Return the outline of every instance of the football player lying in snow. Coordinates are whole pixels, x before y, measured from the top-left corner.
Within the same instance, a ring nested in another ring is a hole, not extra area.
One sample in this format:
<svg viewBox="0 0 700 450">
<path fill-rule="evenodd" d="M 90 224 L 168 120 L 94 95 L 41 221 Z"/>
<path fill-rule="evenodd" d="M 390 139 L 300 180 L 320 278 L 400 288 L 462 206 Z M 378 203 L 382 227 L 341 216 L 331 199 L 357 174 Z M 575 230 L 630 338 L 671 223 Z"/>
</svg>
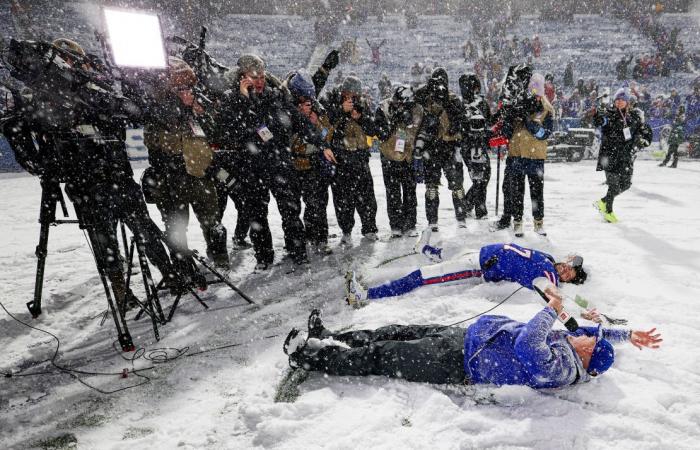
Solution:
<svg viewBox="0 0 700 450">
<path fill-rule="evenodd" d="M 471 384 L 524 385 L 537 389 L 548 388 L 559 388 L 584 382 L 604 372 L 613 364 L 615 355 L 611 342 L 629 341 L 637 347 L 658 348 L 662 340 L 656 330 L 638 331 L 597 327 L 583 327 L 573 332 L 551 329 L 561 308 L 561 297 L 548 290 L 549 304 L 525 324 L 502 316 L 483 316 L 466 329 L 460 327 L 435 325 L 390 325 L 378 329 L 337 333 L 330 332 L 322 324 L 318 310 L 314 310 L 309 317 L 308 334 L 293 328 L 285 341 L 283 349 L 289 357 L 290 366 L 332 375 L 351 376 L 379 375 L 404 379 L 412 382 Z"/>
<path fill-rule="evenodd" d="M 346 302 L 355 307 L 365 306 L 371 300 L 402 295 L 422 286 L 471 279 L 482 279 L 488 282 L 512 281 L 532 290 L 536 279 L 543 278 L 550 284 L 557 286 L 562 282 L 581 284 L 586 280 L 587 275 L 582 266 L 583 260 L 580 256 L 569 257 L 565 262 L 558 262 L 549 254 L 510 243 L 511 244 L 493 244 L 482 247 L 480 251 L 465 254 L 455 259 L 422 267 L 403 277 L 378 286 L 366 289 L 359 283 L 355 271 L 346 273 Z M 416 252 L 421 253 L 434 262 L 442 261 L 442 249 L 429 245 L 430 232 L 428 228 L 423 234 L 416 244 Z"/>
</svg>

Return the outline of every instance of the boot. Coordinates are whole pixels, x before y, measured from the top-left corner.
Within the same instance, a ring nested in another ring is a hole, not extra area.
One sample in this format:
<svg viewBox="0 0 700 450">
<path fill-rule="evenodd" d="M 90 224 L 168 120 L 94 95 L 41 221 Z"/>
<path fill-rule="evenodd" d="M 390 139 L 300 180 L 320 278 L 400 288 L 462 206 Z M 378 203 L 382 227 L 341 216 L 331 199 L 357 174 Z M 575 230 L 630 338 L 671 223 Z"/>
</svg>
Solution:
<svg viewBox="0 0 700 450">
<path fill-rule="evenodd" d="M 514 233 L 516 237 L 523 237 L 524 235 L 522 221 L 520 220 L 515 220 L 513 221 Z"/>
<path fill-rule="evenodd" d="M 240 250 L 248 249 L 253 247 L 253 245 L 245 240 L 245 238 L 241 238 L 233 237 L 232 241 L 233 245 L 233 249 Z"/>
<path fill-rule="evenodd" d="M 491 228 L 493 232 L 494 231 L 501 230 L 510 228 L 511 224 L 511 217 L 506 215 L 503 215 L 498 221 L 494 222 Z"/>
<path fill-rule="evenodd" d="M 534 232 L 541 236 L 547 236 L 547 234 L 544 228 L 543 224 L 543 220 L 541 219 L 537 220 L 537 218 L 534 222 Z"/>
<path fill-rule="evenodd" d="M 329 255 L 333 254 L 333 250 L 327 242 L 317 242 L 315 246 L 315 250 L 318 254 L 323 255 Z"/>
<path fill-rule="evenodd" d="M 351 246 L 352 244 L 352 237 L 351 233 L 343 233 L 340 242 L 342 245 Z"/>
</svg>

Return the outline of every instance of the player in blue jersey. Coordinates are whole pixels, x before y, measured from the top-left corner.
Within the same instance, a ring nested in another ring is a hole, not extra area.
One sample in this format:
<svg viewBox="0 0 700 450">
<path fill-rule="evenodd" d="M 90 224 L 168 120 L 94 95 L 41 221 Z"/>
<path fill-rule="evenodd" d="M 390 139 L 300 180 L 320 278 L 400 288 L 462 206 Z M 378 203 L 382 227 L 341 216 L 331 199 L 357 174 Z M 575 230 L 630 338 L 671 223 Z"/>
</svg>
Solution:
<svg viewBox="0 0 700 450">
<path fill-rule="evenodd" d="M 471 279 L 482 280 L 489 282 L 508 281 L 515 282 L 529 289 L 534 289 L 533 283 L 539 278 L 544 278 L 550 285 L 559 286 L 560 282 L 582 284 L 588 276 L 582 266 L 583 260 L 580 256 L 570 257 L 562 262 L 558 262 L 549 254 L 510 243 L 486 245 L 477 251 L 460 256 L 459 258 L 442 262 L 441 249 L 429 245 L 430 232 L 423 235 L 416 245 L 416 251 L 425 255 L 432 261 L 438 263 L 422 267 L 401 278 L 365 290 L 357 280 L 355 272 L 349 272 L 346 276 L 347 303 L 356 307 L 365 306 L 370 300 L 402 295 L 422 286 Z"/>
<path fill-rule="evenodd" d="M 548 304 L 525 324 L 504 316 L 484 315 L 468 327 L 436 325 L 388 325 L 375 330 L 358 330 L 334 333 L 324 327 L 318 310 L 314 310 L 309 317 L 307 333 L 293 328 L 282 346 L 291 367 L 341 376 L 361 376 L 374 375 L 398 378 L 408 381 L 441 384 L 467 384 L 522 385 L 537 389 L 563 388 L 587 382 L 608 370 L 614 364 L 615 352 L 612 344 L 628 341 L 638 348 L 659 348 L 663 340 L 654 327 L 649 331 L 595 327 L 581 327 L 574 331 L 554 330 L 553 326 L 557 316 L 562 312 L 562 297 L 548 293 Z"/>
</svg>

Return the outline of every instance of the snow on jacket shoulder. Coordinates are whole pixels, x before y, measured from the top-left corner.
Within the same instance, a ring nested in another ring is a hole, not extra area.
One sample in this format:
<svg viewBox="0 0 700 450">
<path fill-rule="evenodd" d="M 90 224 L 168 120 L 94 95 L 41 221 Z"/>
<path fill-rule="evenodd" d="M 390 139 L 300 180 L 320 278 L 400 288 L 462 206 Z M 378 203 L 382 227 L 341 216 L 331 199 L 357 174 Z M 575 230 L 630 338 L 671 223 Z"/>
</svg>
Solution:
<svg viewBox="0 0 700 450">
<path fill-rule="evenodd" d="M 527 323 L 518 322 L 503 316 L 484 315 L 468 328 L 465 337 L 465 345 L 464 368 L 466 376 L 473 383 L 488 383 L 498 385 L 525 385 L 536 389 L 564 387 L 578 381 L 586 381 L 589 377 L 583 367 L 580 359 L 566 340 L 567 333 L 549 333 L 556 318 L 555 310 L 546 306 Z"/>
</svg>

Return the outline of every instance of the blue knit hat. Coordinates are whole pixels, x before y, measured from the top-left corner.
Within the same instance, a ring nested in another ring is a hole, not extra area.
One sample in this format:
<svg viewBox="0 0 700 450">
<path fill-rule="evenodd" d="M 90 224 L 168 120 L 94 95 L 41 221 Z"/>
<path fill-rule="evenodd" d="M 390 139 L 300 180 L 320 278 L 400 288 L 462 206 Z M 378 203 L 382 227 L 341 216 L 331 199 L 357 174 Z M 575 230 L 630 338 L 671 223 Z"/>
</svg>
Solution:
<svg viewBox="0 0 700 450">
<path fill-rule="evenodd" d="M 616 92 L 613 99 L 614 101 L 620 99 L 629 102 L 629 94 L 626 88 L 622 87 L 616 91 Z"/>
<path fill-rule="evenodd" d="M 602 330 L 601 325 L 599 325 L 596 340 L 596 344 L 593 350 L 587 371 L 592 375 L 600 375 L 609 369 L 612 365 L 614 363 L 615 355 L 614 349 L 611 343 L 602 337 Z"/>
<path fill-rule="evenodd" d="M 316 99 L 315 88 L 312 82 L 300 72 L 293 74 L 288 84 L 289 89 L 293 96 L 297 98 L 302 97 L 313 100 Z"/>
</svg>

